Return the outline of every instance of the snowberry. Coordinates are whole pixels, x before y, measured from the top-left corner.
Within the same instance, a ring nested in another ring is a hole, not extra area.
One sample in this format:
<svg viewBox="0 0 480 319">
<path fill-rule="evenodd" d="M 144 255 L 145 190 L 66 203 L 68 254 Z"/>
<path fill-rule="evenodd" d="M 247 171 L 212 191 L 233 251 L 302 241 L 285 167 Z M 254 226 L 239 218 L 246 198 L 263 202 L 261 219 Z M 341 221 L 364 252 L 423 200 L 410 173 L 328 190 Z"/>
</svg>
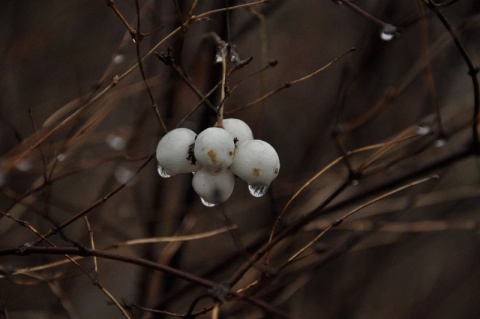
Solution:
<svg viewBox="0 0 480 319">
<path fill-rule="evenodd" d="M 194 153 L 197 163 L 205 170 L 212 174 L 219 174 L 229 167 L 233 161 L 235 150 L 235 146 L 233 138 L 229 132 L 222 128 L 214 127 L 210 127 L 201 132 L 197 137 L 194 148 Z"/>
<path fill-rule="evenodd" d="M 264 195 L 272 181 L 275 179 L 279 172 L 280 167 L 280 163 L 278 155 L 274 148 L 266 142 L 261 140 L 248 140 L 241 143 L 237 146 L 235 157 L 231 167 L 232 172 L 249 184 L 250 193 L 257 197 Z"/>
<path fill-rule="evenodd" d="M 253 135 L 252 131 L 248 125 L 243 121 L 238 119 L 231 118 L 222 120 L 223 128 L 232 135 L 237 145 L 242 142 L 248 140 L 253 140 Z"/>
<path fill-rule="evenodd" d="M 167 133 L 158 143 L 156 151 L 156 156 L 158 163 L 159 174 L 163 177 L 169 177 L 176 174 L 193 172 L 197 170 L 198 166 L 192 158 L 189 148 L 195 141 L 196 134 L 191 130 L 186 128 L 177 128 Z"/>
<path fill-rule="evenodd" d="M 192 181 L 192 185 L 195 191 L 201 198 L 204 205 L 209 206 L 213 206 L 216 204 L 226 201 L 231 195 L 233 191 L 235 182 L 234 174 L 228 169 L 218 174 L 214 175 L 200 168 L 194 175 Z"/>
</svg>

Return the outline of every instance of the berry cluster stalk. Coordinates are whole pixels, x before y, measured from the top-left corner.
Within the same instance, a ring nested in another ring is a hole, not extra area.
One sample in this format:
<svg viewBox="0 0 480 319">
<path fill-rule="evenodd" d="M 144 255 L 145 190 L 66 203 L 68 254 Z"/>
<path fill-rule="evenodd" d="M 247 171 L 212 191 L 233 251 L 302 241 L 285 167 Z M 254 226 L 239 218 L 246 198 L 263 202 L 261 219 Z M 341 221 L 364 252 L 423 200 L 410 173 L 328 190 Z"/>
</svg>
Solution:
<svg viewBox="0 0 480 319">
<path fill-rule="evenodd" d="M 222 128 L 223 128 L 223 118 L 224 104 L 225 98 L 226 80 L 227 64 L 226 60 L 227 56 L 226 50 L 222 49 L 220 50 L 222 65 L 222 81 L 221 90 L 220 101 L 219 105 L 217 109 L 217 122 L 216 126 Z"/>
</svg>

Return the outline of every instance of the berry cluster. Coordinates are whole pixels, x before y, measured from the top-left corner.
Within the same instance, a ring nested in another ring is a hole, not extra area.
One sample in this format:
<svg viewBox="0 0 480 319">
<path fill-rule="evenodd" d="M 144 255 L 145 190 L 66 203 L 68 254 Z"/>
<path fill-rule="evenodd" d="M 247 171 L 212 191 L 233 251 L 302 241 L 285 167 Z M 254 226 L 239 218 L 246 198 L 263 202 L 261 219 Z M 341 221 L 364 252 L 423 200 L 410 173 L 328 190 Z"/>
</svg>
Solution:
<svg viewBox="0 0 480 319">
<path fill-rule="evenodd" d="M 225 201 L 230 197 L 233 191 L 236 175 L 247 183 L 251 194 L 256 197 L 262 197 L 267 191 L 269 186 L 279 173 L 280 165 L 279 158 L 274 148 L 266 142 L 261 140 L 255 140 L 251 130 L 246 123 L 238 119 L 226 119 L 222 121 L 222 127 L 216 126 L 208 128 L 197 135 L 191 130 L 186 128 L 178 128 L 169 132 L 159 141 L 156 151 L 156 156 L 158 163 L 158 171 L 161 177 L 167 178 L 180 173 L 193 173 L 192 186 L 201 199 L 203 204 L 210 207 Z"/>
</svg>

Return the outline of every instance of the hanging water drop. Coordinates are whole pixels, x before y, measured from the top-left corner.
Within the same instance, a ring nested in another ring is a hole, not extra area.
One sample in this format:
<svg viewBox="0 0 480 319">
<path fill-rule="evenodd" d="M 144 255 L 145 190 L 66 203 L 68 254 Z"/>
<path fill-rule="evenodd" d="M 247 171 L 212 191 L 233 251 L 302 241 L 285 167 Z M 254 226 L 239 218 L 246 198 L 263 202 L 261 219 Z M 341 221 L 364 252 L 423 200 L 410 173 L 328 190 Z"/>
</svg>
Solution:
<svg viewBox="0 0 480 319">
<path fill-rule="evenodd" d="M 380 34 L 380 38 L 384 41 L 389 41 L 393 39 L 397 34 L 398 36 L 398 28 L 390 24 L 386 24 L 383 28 Z"/>
<path fill-rule="evenodd" d="M 16 164 L 16 167 L 19 171 L 26 172 L 32 169 L 33 165 L 30 159 L 25 159 Z"/>
<path fill-rule="evenodd" d="M 235 46 L 232 46 L 230 50 L 230 61 L 233 63 L 239 62 L 240 60 L 240 56 L 239 54 L 236 50 Z"/>
<path fill-rule="evenodd" d="M 446 145 L 447 141 L 445 139 L 441 138 L 439 139 L 437 139 L 434 143 L 434 145 L 436 148 L 440 148 Z"/>
<path fill-rule="evenodd" d="M 213 207 L 217 204 L 211 203 L 209 202 L 204 199 L 205 198 L 200 197 L 202 204 L 207 207 Z"/>
<path fill-rule="evenodd" d="M 125 60 L 125 56 L 121 54 L 117 54 L 113 59 L 113 62 L 118 65 L 123 63 Z"/>
<path fill-rule="evenodd" d="M 355 179 L 351 181 L 351 185 L 354 186 L 358 186 L 359 182 L 359 180 L 357 179 Z"/>
<path fill-rule="evenodd" d="M 255 197 L 261 197 L 265 195 L 267 193 L 269 186 L 261 185 L 248 185 L 248 188 L 251 195 Z"/>
<path fill-rule="evenodd" d="M 123 184 L 127 184 L 128 186 L 132 186 L 135 182 L 134 175 L 135 177 L 135 172 L 130 170 L 126 167 L 120 166 L 115 170 L 114 175 L 118 182 L 122 183 Z"/>
<path fill-rule="evenodd" d="M 157 164 L 157 169 L 158 173 L 160 176 L 160 177 L 165 178 L 169 178 L 172 176 L 168 174 L 162 166 L 158 165 Z"/>
<path fill-rule="evenodd" d="M 382 31 L 380 34 L 380 38 L 384 41 L 389 41 L 393 39 L 394 37 L 394 35 L 392 34 L 386 33 Z"/>
<path fill-rule="evenodd" d="M 416 131 L 417 133 L 418 134 L 423 136 L 426 135 L 430 134 L 432 131 L 431 127 L 427 125 L 419 125 Z"/>
<path fill-rule="evenodd" d="M 126 145 L 126 142 L 124 138 L 113 133 L 109 133 L 111 134 L 108 134 L 105 140 L 106 144 L 112 149 L 116 151 L 119 151 L 124 149 Z"/>
<path fill-rule="evenodd" d="M 64 152 L 62 153 L 57 156 L 57 160 L 60 162 L 64 161 L 66 158 L 67 154 Z"/>
</svg>

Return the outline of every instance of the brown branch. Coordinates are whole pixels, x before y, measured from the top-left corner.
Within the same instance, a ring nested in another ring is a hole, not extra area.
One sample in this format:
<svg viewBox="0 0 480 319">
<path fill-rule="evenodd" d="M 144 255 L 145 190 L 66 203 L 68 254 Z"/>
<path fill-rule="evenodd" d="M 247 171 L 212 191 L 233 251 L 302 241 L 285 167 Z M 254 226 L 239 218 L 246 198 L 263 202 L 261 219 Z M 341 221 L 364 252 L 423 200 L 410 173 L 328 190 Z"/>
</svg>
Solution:
<svg viewBox="0 0 480 319">
<path fill-rule="evenodd" d="M 94 209 L 101 205 L 114 195 L 124 188 L 132 179 L 136 177 L 141 170 L 156 156 L 153 154 L 140 166 L 129 180 L 121 184 L 111 191 L 93 203 L 93 204 L 77 213 L 65 221 L 57 227 L 53 228 L 46 233 L 43 237 L 47 238 L 57 233 L 64 228 L 79 219 L 86 215 Z M 41 236 L 37 241 L 35 241 L 34 245 L 38 245 L 44 240 Z"/>
<path fill-rule="evenodd" d="M 480 93 L 479 84 L 477 76 L 479 72 L 479 68 L 474 66 L 473 62 L 460 39 L 446 17 L 441 10 L 441 6 L 437 5 L 434 1 L 430 0 L 424 0 L 426 4 L 435 14 L 444 26 L 449 33 L 457 48 L 457 49 L 462 56 L 466 63 L 468 68 L 468 74 L 471 78 L 473 87 L 473 95 L 474 101 L 473 110 L 472 133 L 472 141 L 474 145 L 477 149 L 477 153 L 480 154 L 480 142 L 478 130 L 478 118 L 480 106 Z"/>
<path fill-rule="evenodd" d="M 16 248 L 8 248 L 0 250 L 0 257 L 13 255 L 20 256 L 24 256 L 33 254 L 66 255 L 88 257 L 96 257 L 104 259 L 113 260 L 144 267 L 163 272 L 184 280 L 202 287 L 215 290 L 220 285 L 215 282 L 175 268 L 137 257 L 124 255 L 82 247 L 41 247 L 28 245 L 24 245 Z M 237 299 L 244 300 L 268 312 L 283 318 L 292 318 L 292 317 L 275 308 L 269 304 L 257 298 L 240 294 L 233 291 L 227 291 L 226 294 Z"/>
<path fill-rule="evenodd" d="M 136 265 L 164 272 L 206 288 L 214 288 L 217 284 L 214 282 L 174 268 L 137 257 L 121 255 L 119 254 L 91 249 L 84 247 L 79 248 L 71 247 L 43 247 L 26 245 L 16 248 L 9 248 L 0 250 L 0 257 L 11 255 L 23 256 L 33 254 L 66 255 L 89 257 L 96 257 L 104 259 L 114 260 Z"/>
</svg>

